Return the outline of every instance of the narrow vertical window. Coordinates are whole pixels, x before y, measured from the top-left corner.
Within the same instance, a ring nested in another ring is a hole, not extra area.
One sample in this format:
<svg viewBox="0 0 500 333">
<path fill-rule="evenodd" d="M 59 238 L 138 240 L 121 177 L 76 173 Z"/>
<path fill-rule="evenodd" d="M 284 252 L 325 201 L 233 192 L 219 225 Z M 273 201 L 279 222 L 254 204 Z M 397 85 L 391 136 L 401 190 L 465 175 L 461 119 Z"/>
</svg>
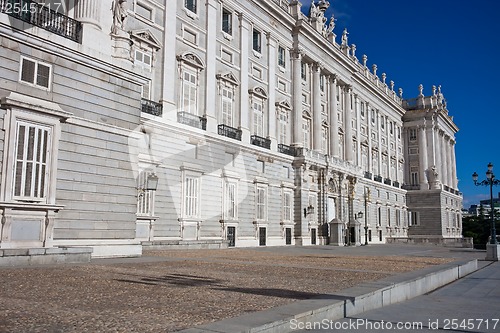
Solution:
<svg viewBox="0 0 500 333">
<path fill-rule="evenodd" d="M 311 123 L 310 119 L 304 118 L 303 119 L 302 127 L 303 131 L 303 144 L 305 148 L 310 148 L 310 123 Z"/>
<path fill-rule="evenodd" d="M 259 53 L 261 53 L 261 32 L 258 30 L 254 28 L 253 31 L 253 50 Z"/>
<path fill-rule="evenodd" d="M 150 190 L 144 190 L 146 187 L 147 179 L 151 172 L 144 171 L 139 174 L 139 176 L 137 179 L 137 187 L 140 191 L 138 196 L 137 209 L 137 215 L 149 216 L 153 215 L 153 204 L 154 200 L 153 199 L 154 191 Z"/>
<path fill-rule="evenodd" d="M 196 74 L 186 70 L 183 74 L 182 89 L 182 107 L 184 112 L 195 114 L 197 113 L 197 78 Z"/>
<path fill-rule="evenodd" d="M 232 13 L 226 9 L 224 8 L 222 12 L 222 31 L 229 35 L 232 35 Z"/>
<path fill-rule="evenodd" d="M 285 49 L 281 46 L 279 46 L 278 49 L 278 65 L 284 68 L 286 67 L 286 53 Z"/>
<path fill-rule="evenodd" d="M 286 221 L 291 221 L 292 219 L 292 196 L 290 192 L 284 192 L 283 195 L 283 220 Z"/>
<path fill-rule="evenodd" d="M 263 102 L 261 101 L 255 101 L 257 102 L 253 102 L 253 125 L 254 135 L 261 136 L 259 137 L 264 137 L 264 121 L 263 106 Z"/>
<path fill-rule="evenodd" d="M 197 0 L 185 0 L 185 8 L 196 14 L 197 12 Z"/>
<path fill-rule="evenodd" d="M 14 197 L 21 200 L 40 201 L 46 198 L 46 189 L 48 169 L 48 159 L 50 143 L 50 128 L 44 126 L 31 124 L 24 122 L 18 122 L 16 130 L 17 131 L 14 173 Z"/>
<path fill-rule="evenodd" d="M 223 88 L 222 89 L 221 101 L 222 109 L 222 124 L 227 125 L 232 127 L 233 125 L 233 93 L 232 89 L 229 89 L 225 87 Z"/>
<path fill-rule="evenodd" d="M 186 176 L 184 184 L 184 213 L 185 217 L 198 217 L 199 207 L 199 177 Z"/>
<path fill-rule="evenodd" d="M 279 131 L 278 140 L 280 144 L 287 144 L 288 140 L 287 141 L 288 133 L 288 117 L 285 111 L 280 111 L 279 114 Z"/>
<path fill-rule="evenodd" d="M 257 202 L 256 209 L 256 219 L 259 220 L 265 220 L 266 218 L 266 200 L 267 202 L 266 193 L 266 189 L 262 187 L 258 187 L 257 189 L 256 198 L 256 204 Z"/>
<path fill-rule="evenodd" d="M 228 182 L 227 181 L 225 190 L 226 192 L 225 200 L 226 208 L 226 219 L 231 219 L 233 220 L 237 218 L 237 212 L 236 185 L 237 184 Z"/>
</svg>

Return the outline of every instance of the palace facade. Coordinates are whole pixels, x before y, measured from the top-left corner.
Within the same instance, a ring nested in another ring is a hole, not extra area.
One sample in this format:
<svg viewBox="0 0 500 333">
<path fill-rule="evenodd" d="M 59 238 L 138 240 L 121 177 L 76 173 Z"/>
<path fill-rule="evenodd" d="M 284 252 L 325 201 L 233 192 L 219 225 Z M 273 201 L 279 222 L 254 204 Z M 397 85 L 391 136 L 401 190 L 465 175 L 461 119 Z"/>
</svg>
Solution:
<svg viewBox="0 0 500 333">
<path fill-rule="evenodd" d="M 363 56 L 360 61 L 346 31 L 336 32 L 334 17 L 325 17 L 329 1 L 318 1 L 306 12 L 298 1 L 218 0 L 118 0 L 0 1 L 0 151 L 0 211 L 2 215 L 0 248 L 55 248 L 92 247 L 94 257 L 141 255 L 143 247 L 185 246 L 190 247 L 260 246 L 329 244 L 342 246 L 403 241 L 460 241 L 462 197 L 458 189 L 455 163 L 455 134 L 458 129 L 449 115 L 440 86 L 425 97 L 422 86 L 416 99 L 403 99 L 401 90 Z"/>
</svg>

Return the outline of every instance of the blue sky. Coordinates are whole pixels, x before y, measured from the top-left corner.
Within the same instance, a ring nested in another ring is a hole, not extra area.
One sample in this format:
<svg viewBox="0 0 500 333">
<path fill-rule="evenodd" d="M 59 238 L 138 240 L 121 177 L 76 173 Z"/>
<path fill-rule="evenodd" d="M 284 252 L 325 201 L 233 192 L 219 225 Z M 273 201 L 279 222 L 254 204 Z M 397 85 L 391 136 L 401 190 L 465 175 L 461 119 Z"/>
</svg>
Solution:
<svg viewBox="0 0 500 333">
<path fill-rule="evenodd" d="M 495 164 L 494 171 L 500 177 L 499 139 L 500 125 L 500 63 L 497 59 L 500 55 L 500 1 L 494 0 L 467 1 L 463 0 L 379 0 L 332 0 L 326 16 L 331 17 L 332 10 L 337 19 L 335 31 L 338 43 L 344 27 L 349 31 L 349 44 L 356 43 L 358 60 L 365 53 L 368 57 L 368 66 L 378 64 L 377 74 L 387 73 L 387 82 L 395 80 L 395 89 L 403 88 L 403 97 L 412 98 L 418 96 L 418 85 L 423 83 L 425 95 L 430 95 L 432 85 L 440 85 L 448 106 L 449 113 L 459 128 L 456 138 L 457 175 L 459 179 L 459 189 L 464 193 L 464 208 L 489 197 L 489 188 L 474 186 L 471 176 L 475 170 L 484 179 L 488 162 Z M 311 0 L 302 0 L 304 11 L 309 8 Z M 499 186 L 492 189 L 495 197 L 500 191 Z"/>
</svg>

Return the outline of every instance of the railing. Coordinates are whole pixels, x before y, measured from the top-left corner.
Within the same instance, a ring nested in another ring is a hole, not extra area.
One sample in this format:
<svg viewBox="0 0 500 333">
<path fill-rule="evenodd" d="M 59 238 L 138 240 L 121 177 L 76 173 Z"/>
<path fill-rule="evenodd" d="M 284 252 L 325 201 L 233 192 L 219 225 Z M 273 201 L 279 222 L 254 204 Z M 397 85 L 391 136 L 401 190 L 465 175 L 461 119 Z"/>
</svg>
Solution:
<svg viewBox="0 0 500 333">
<path fill-rule="evenodd" d="M 242 131 L 239 129 L 234 128 L 224 124 L 220 124 L 219 126 L 218 124 L 218 134 L 221 135 L 237 140 L 241 141 Z"/>
<path fill-rule="evenodd" d="M 295 148 L 284 144 L 278 144 L 278 151 L 281 153 L 286 154 L 291 156 L 295 156 Z"/>
<path fill-rule="evenodd" d="M 81 42 L 81 36 L 82 24 L 75 20 L 50 8 L 50 5 L 38 4 L 37 2 L 30 0 L 0 0 L 0 11 L 10 16 L 46 30 L 79 43 Z"/>
<path fill-rule="evenodd" d="M 392 183 L 391 179 L 387 178 L 384 179 L 384 184 L 388 185 L 392 185 Z"/>
<path fill-rule="evenodd" d="M 418 190 L 420 189 L 420 185 L 416 185 L 404 184 L 402 187 L 402 189 L 409 190 Z"/>
<path fill-rule="evenodd" d="M 162 116 L 163 110 L 162 104 L 149 100 L 145 99 L 141 99 L 141 111 L 155 116 Z"/>
<path fill-rule="evenodd" d="M 371 179 L 372 179 L 372 173 L 367 171 L 365 171 L 364 176 L 364 178 Z"/>
<path fill-rule="evenodd" d="M 207 119 L 204 117 L 199 116 L 186 112 L 178 112 L 177 115 L 177 119 L 178 123 L 184 124 L 193 127 L 198 128 L 204 130 L 206 130 Z"/>
<path fill-rule="evenodd" d="M 272 0 L 282 8 L 288 12 L 289 10 L 289 0 Z"/>
<path fill-rule="evenodd" d="M 299 148 L 295 148 L 296 154 L 296 156 L 300 156 L 309 158 L 314 159 L 320 161 L 326 161 L 326 156 L 323 154 L 314 150 L 306 148 L 300 147 Z"/>
<path fill-rule="evenodd" d="M 393 184 L 393 186 L 399 188 L 400 187 L 400 183 L 398 181 L 394 181 Z"/>
<path fill-rule="evenodd" d="M 271 140 L 266 138 L 261 137 L 256 135 L 252 135 L 250 140 L 251 142 L 251 144 L 264 148 L 270 149 L 271 144 Z"/>
<path fill-rule="evenodd" d="M 374 175 L 374 180 L 380 182 L 382 182 L 382 177 L 380 175 L 376 175 L 375 177 Z"/>
</svg>

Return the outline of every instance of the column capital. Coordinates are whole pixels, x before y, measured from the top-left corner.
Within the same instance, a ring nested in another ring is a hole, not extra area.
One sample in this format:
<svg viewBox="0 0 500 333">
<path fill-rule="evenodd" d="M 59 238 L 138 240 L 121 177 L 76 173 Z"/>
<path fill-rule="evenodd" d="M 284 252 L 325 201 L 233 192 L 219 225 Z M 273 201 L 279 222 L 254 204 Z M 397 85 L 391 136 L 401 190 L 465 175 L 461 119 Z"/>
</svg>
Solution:
<svg viewBox="0 0 500 333">
<path fill-rule="evenodd" d="M 322 62 L 318 61 L 319 62 L 314 62 L 312 67 L 313 69 L 313 71 L 319 71 L 319 72 L 324 69 L 324 64 Z"/>
<path fill-rule="evenodd" d="M 336 84 L 338 80 L 338 75 L 334 73 L 329 75 L 328 74 L 328 78 L 330 82 L 331 83 L 332 83 Z"/>
<path fill-rule="evenodd" d="M 294 49 L 290 49 L 290 56 L 292 60 L 302 60 L 305 54 L 304 50 L 301 48 L 292 48 Z"/>
</svg>

